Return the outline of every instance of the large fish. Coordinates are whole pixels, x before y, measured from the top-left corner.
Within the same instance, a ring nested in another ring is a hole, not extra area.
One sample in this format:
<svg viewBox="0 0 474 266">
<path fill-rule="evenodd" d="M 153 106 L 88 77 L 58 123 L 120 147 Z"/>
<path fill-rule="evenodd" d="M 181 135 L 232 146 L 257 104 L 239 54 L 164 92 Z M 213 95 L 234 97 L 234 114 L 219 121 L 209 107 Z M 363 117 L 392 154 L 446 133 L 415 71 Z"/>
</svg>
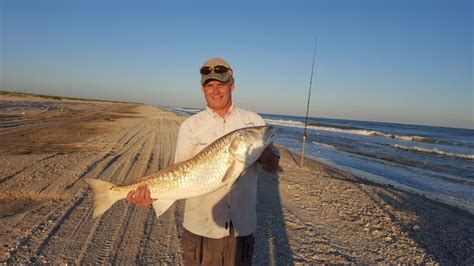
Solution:
<svg viewBox="0 0 474 266">
<path fill-rule="evenodd" d="M 151 198 L 158 200 L 153 203 L 157 216 L 164 213 L 176 200 L 195 197 L 207 194 L 221 188 L 230 190 L 240 174 L 257 160 L 263 151 L 275 138 L 273 126 L 259 126 L 239 129 L 229 133 L 215 141 L 189 160 L 175 164 L 143 178 L 133 183 L 122 185 L 115 184 L 97 179 L 83 179 L 91 187 L 94 197 L 94 218 L 100 216 L 116 202 L 125 198 L 131 190 L 135 190 L 138 186 L 146 184 L 150 190 Z"/>
</svg>

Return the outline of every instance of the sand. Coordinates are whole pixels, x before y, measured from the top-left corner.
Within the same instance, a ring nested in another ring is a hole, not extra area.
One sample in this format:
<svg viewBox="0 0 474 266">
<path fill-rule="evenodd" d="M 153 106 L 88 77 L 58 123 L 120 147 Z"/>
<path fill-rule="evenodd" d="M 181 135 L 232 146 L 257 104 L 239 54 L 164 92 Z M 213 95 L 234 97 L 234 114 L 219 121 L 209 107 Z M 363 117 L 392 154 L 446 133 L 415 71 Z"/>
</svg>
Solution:
<svg viewBox="0 0 474 266">
<path fill-rule="evenodd" d="M 120 201 L 96 221 L 92 219 L 92 195 L 81 178 L 96 178 L 121 183 L 132 181 L 172 164 L 178 128 L 184 117 L 148 105 L 64 100 L 60 101 L 32 98 L 0 96 L 0 261 L 9 263 L 136 264 L 183 263 L 181 243 L 182 231 L 183 201 L 178 202 L 158 219 L 151 208 L 137 208 Z M 279 146 L 282 155 L 281 166 L 277 174 L 268 174 L 259 168 L 256 245 L 254 264 L 361 263 L 415 263 L 474 264 L 474 217 L 466 211 L 390 187 L 372 183 L 318 162 L 306 160 L 304 169 L 299 167 L 297 157 Z"/>
</svg>

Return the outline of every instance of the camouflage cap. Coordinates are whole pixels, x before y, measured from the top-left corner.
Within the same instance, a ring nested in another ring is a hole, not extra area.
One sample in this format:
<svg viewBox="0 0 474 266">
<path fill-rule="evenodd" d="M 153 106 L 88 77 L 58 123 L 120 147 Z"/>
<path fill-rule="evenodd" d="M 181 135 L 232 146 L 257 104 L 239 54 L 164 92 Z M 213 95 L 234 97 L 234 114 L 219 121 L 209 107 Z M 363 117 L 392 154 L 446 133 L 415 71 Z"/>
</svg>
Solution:
<svg viewBox="0 0 474 266">
<path fill-rule="evenodd" d="M 213 71 L 207 75 L 205 75 L 201 74 L 201 85 L 204 85 L 207 81 L 212 80 L 216 80 L 220 81 L 224 83 L 231 82 L 233 82 L 233 71 L 229 64 L 223 59 L 219 58 L 211 58 L 204 63 L 201 68 L 204 67 L 208 67 L 223 66 L 227 67 L 230 70 L 226 72 L 221 74 L 220 74 Z"/>
</svg>

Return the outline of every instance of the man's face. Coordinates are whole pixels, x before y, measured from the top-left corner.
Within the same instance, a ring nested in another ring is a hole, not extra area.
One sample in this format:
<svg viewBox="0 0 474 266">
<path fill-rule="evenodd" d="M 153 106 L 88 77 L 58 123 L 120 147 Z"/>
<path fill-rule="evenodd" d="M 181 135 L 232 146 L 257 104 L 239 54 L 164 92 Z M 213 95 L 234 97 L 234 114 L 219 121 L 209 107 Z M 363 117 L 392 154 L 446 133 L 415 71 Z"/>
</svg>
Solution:
<svg viewBox="0 0 474 266">
<path fill-rule="evenodd" d="M 234 83 L 225 83 L 215 80 L 210 80 L 206 85 L 202 87 L 207 103 L 210 108 L 214 110 L 224 110 L 230 107 L 232 103 L 231 93 L 234 88 Z"/>
</svg>

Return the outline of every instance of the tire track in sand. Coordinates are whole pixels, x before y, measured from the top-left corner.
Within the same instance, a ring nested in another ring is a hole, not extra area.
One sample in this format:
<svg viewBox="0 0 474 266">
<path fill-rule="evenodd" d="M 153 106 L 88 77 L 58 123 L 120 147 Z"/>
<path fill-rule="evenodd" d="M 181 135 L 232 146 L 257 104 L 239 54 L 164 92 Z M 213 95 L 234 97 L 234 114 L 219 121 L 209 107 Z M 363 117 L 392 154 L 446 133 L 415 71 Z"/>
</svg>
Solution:
<svg viewBox="0 0 474 266">
<path fill-rule="evenodd" d="M 141 264 L 158 263 L 174 264 L 182 260 L 181 250 L 179 238 L 176 228 L 176 220 L 174 219 L 175 207 L 173 206 L 167 213 L 157 219 L 154 211 L 151 207 L 146 209 L 140 208 L 136 208 L 127 226 L 128 230 L 122 236 L 117 247 L 116 255 L 110 262 L 113 264 L 126 264 L 137 263 Z M 135 173 L 139 172 L 141 177 L 168 166 L 171 152 L 170 145 L 174 146 L 169 133 L 165 133 L 164 126 L 168 127 L 168 124 L 158 120 L 156 125 L 151 124 L 147 126 L 148 135 L 152 136 L 145 145 L 141 154 L 145 155 L 142 162 L 146 164 L 136 164 L 136 171 L 128 176 L 136 176 Z M 159 132 L 155 135 L 151 132 Z"/>
<path fill-rule="evenodd" d="M 87 249 L 94 240 L 97 230 L 100 230 L 102 219 L 95 221 L 92 220 L 92 194 L 88 190 L 87 198 L 79 209 L 80 215 L 75 215 L 77 217 L 71 221 L 66 221 L 63 232 L 71 232 L 70 226 L 74 228 L 72 230 L 73 234 L 67 236 L 70 240 L 73 236 L 75 239 L 67 242 L 70 249 L 65 249 L 57 255 L 66 261 L 68 261 L 77 263 L 82 261 L 82 258 L 90 256 Z M 100 173 L 94 176 L 103 179 L 110 179 L 121 169 L 108 169 L 116 163 L 120 163 L 120 160 L 129 160 L 131 155 L 127 155 L 139 139 L 133 142 L 132 139 L 140 137 L 138 133 L 141 130 L 137 129 L 120 136 L 120 140 L 126 143 L 131 143 L 131 145 L 122 145 L 122 147 L 115 156 L 108 161 L 103 168 L 97 167 L 92 171 L 87 172 L 87 174 L 80 177 L 93 177 L 96 172 Z M 76 250 L 75 254 L 71 254 L 70 250 Z M 51 246 L 50 249 L 55 249 L 56 244 Z M 59 239 L 64 239 L 64 236 L 60 236 Z M 104 226 L 109 226 L 106 222 Z M 101 165 L 104 161 L 101 163 L 95 165 Z M 85 185 L 81 188 L 85 189 Z"/>
<path fill-rule="evenodd" d="M 120 248 L 122 244 L 129 250 L 137 249 L 137 244 L 141 236 L 139 228 L 144 226 L 144 219 L 146 219 L 146 210 L 131 207 L 122 201 L 113 206 L 110 210 L 102 216 L 92 239 L 91 244 L 85 252 L 84 260 L 80 263 L 112 263 L 119 258 L 122 261 L 134 262 L 136 258 L 136 252 L 129 252 L 129 255 L 122 254 L 124 248 Z M 117 161 L 118 166 L 115 173 L 111 175 L 105 175 L 114 177 L 112 181 L 118 183 L 122 183 L 128 179 L 129 180 L 142 176 L 149 160 L 151 151 L 146 152 L 146 149 L 150 150 L 150 138 L 153 134 L 146 127 L 142 126 L 139 131 L 141 134 L 137 136 L 137 140 L 129 144 L 132 148 L 121 160 Z M 126 238 L 129 233 L 132 237 Z"/>
<path fill-rule="evenodd" d="M 45 243 L 45 254 L 52 254 L 63 262 L 70 262 L 72 257 L 75 263 L 79 262 L 80 260 L 74 258 L 78 256 L 78 252 L 70 252 L 76 250 L 81 250 L 85 243 L 89 243 L 86 240 L 88 235 L 95 231 L 90 229 L 97 227 L 97 224 L 92 221 L 92 208 L 90 208 L 90 203 L 91 193 L 87 191 L 87 198 L 86 202 L 82 202 L 75 213 L 71 215 L 71 219 L 64 221 L 60 229 L 55 232 L 55 237 L 52 237 L 53 242 L 49 243 Z M 99 177 L 125 153 L 129 150 L 128 146 L 121 145 L 121 149 L 116 152 L 118 153 L 109 160 L 107 159 L 115 153 L 110 151 L 103 157 L 95 161 L 87 167 L 85 172 L 80 175 L 78 179 L 76 179 L 70 184 L 66 188 L 76 184 L 76 182 L 85 177 Z M 138 130 L 131 134 L 129 131 L 118 136 L 119 143 L 122 141 L 128 142 L 137 135 Z M 117 143 L 115 142 L 111 142 L 111 147 L 115 147 Z M 55 243 L 57 239 L 62 239 L 63 241 L 59 243 Z M 83 185 L 81 191 L 84 191 L 85 187 Z M 105 167 L 99 167 L 104 164 L 105 162 Z"/>
<path fill-rule="evenodd" d="M 0 185 L 9 180 L 12 178 L 13 178 L 27 170 L 38 163 L 40 163 L 46 161 L 59 155 L 64 154 L 60 152 L 61 153 L 54 153 L 38 159 L 32 162 L 28 165 L 19 170 L 14 173 L 4 177 L 0 179 Z"/>
</svg>

